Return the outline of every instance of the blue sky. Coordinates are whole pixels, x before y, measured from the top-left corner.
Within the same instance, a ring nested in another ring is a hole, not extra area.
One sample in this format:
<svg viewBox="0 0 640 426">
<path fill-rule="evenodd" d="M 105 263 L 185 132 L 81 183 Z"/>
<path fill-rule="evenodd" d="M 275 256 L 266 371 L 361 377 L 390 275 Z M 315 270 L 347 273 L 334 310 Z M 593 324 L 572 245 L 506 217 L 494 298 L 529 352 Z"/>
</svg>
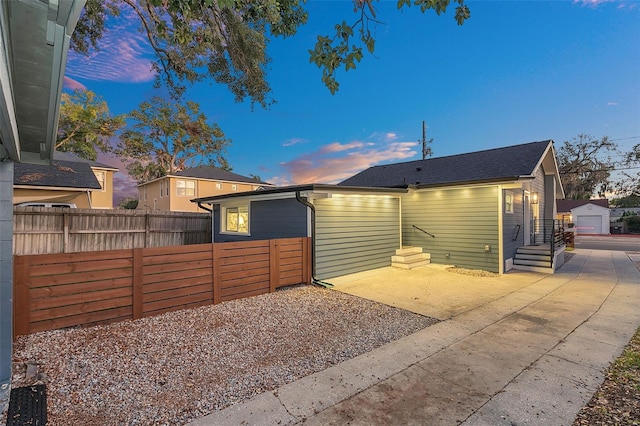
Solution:
<svg viewBox="0 0 640 426">
<path fill-rule="evenodd" d="M 199 103 L 211 122 L 217 122 L 232 142 L 226 155 L 235 173 L 256 175 L 275 184 L 335 183 L 373 165 L 419 159 L 422 120 L 426 121 L 435 157 L 553 138 L 558 145 L 584 132 L 598 138 L 607 135 L 626 149 L 640 142 L 640 4 L 636 1 L 470 1 L 471 17 L 462 27 L 455 23 L 452 9 L 439 17 L 433 13 L 421 14 L 416 7 L 397 11 L 394 0 L 376 3 L 381 24 L 375 26 L 376 46 L 375 57 L 367 54 L 356 70 L 338 73 L 340 89 L 334 96 L 320 83 L 321 71 L 307 59 L 318 35 L 331 35 L 334 23 L 356 21 L 351 1 L 309 1 L 309 21 L 294 37 L 273 40 L 268 49 L 272 60 L 268 77 L 277 103 L 266 110 L 243 103 L 236 103 L 225 87 L 203 83 L 189 89 L 187 97 Z M 87 59 L 71 54 L 67 67 L 67 88 L 83 86 L 103 96 L 114 114 L 126 113 L 155 93 L 149 68 L 150 52 L 143 38 L 124 20 L 112 24 L 119 29 L 104 40 L 102 51 Z M 122 168 L 117 181 L 117 194 L 132 194 L 132 183 Z M 102 156 L 99 160 L 117 165 L 113 160 Z"/>
</svg>

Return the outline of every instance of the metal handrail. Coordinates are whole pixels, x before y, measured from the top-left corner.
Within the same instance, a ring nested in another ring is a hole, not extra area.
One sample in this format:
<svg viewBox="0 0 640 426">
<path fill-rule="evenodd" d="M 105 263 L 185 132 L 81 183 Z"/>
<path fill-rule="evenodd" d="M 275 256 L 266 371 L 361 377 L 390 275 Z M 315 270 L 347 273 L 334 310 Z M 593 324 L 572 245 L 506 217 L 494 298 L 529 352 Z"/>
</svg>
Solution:
<svg viewBox="0 0 640 426">
<path fill-rule="evenodd" d="M 413 228 L 417 229 L 422 232 L 432 237 L 433 238 L 435 238 L 435 235 L 432 234 L 419 227 L 415 225 L 412 225 Z"/>
<path fill-rule="evenodd" d="M 551 257 L 551 266 L 553 269 L 553 260 L 556 247 L 559 247 L 564 244 L 564 231 L 561 220 L 549 219 L 532 219 L 531 229 L 533 230 L 533 241 L 537 242 L 538 238 L 542 236 L 542 244 L 548 243 L 549 245 Z"/>
</svg>

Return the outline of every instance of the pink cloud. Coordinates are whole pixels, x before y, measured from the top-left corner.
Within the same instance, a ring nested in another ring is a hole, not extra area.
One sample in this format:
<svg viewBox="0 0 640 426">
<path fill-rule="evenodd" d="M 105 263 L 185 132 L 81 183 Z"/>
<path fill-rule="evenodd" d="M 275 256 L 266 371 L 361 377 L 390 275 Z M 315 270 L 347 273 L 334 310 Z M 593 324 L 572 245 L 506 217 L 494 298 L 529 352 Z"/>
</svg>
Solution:
<svg viewBox="0 0 640 426">
<path fill-rule="evenodd" d="M 67 64 L 67 74 L 73 77 L 96 81 L 105 81 L 138 83 L 152 80 L 155 76 L 152 66 L 154 55 L 146 37 L 138 31 L 139 21 L 130 9 L 123 9 L 120 16 L 116 18 L 110 17 L 109 29 L 99 43 L 99 50 L 90 52 L 88 56 L 81 55 L 74 52 L 69 53 Z"/>
<path fill-rule="evenodd" d="M 383 162 L 398 161 L 410 159 L 418 153 L 415 149 L 417 142 L 396 142 L 388 144 L 377 144 L 354 141 L 346 144 L 334 143 L 320 147 L 317 151 L 300 155 L 299 157 L 291 161 L 281 163 L 280 167 L 284 170 L 282 174 L 273 177 L 267 180 L 277 185 L 283 185 L 317 183 L 335 184 L 367 168 Z M 337 153 L 342 153 L 338 157 Z"/>
<path fill-rule="evenodd" d="M 79 82 L 64 75 L 64 79 L 63 84 L 64 88 L 72 90 L 80 90 L 84 91 L 87 90 L 86 86 Z"/>
</svg>

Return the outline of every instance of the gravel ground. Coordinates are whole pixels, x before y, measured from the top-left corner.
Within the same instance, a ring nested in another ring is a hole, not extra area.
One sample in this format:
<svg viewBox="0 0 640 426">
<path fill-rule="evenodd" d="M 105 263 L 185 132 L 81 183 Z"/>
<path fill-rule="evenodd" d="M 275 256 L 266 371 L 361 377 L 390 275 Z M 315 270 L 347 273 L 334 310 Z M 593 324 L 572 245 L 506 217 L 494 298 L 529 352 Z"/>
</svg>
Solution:
<svg viewBox="0 0 640 426">
<path fill-rule="evenodd" d="M 43 332 L 19 338 L 15 345 L 12 387 L 18 387 L 40 382 L 47 383 L 48 425 L 178 425 L 273 389 L 356 356 L 433 324 L 436 320 L 346 294 L 306 285 L 283 288 L 271 294 L 104 326 Z"/>
</svg>

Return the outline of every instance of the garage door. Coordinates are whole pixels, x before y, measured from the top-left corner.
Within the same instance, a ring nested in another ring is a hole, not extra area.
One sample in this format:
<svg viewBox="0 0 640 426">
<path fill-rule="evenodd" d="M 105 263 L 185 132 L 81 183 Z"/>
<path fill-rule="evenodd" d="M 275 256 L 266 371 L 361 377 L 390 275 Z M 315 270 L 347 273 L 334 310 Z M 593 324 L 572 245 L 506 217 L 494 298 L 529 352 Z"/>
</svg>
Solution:
<svg viewBox="0 0 640 426">
<path fill-rule="evenodd" d="M 387 266 L 391 266 L 391 257 L 400 244 L 400 197 L 384 196 L 346 196 L 335 194 L 332 198 L 314 200 L 316 215 L 316 276 L 321 279 L 325 279 Z"/>
<path fill-rule="evenodd" d="M 577 230 L 578 234 L 602 234 L 602 217 L 598 215 L 581 215 L 577 217 Z"/>
</svg>

